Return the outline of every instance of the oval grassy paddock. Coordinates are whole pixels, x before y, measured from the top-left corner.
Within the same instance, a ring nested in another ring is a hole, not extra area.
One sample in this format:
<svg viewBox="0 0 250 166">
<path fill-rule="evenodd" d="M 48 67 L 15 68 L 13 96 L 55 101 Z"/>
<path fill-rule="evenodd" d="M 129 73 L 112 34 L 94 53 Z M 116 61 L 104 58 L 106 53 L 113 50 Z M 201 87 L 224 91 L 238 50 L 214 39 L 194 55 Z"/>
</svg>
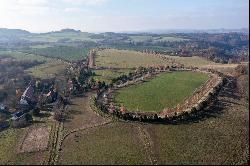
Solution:
<svg viewBox="0 0 250 166">
<path fill-rule="evenodd" d="M 119 104 L 124 105 L 127 110 L 135 112 L 161 112 L 165 107 L 171 108 L 175 107 L 179 103 L 189 96 L 194 92 L 196 88 L 200 87 L 204 82 L 210 78 L 207 74 L 195 72 L 187 71 L 183 71 L 181 72 L 165 73 L 161 74 L 155 78 L 144 83 L 120 89 L 120 90 L 116 91 L 115 96 L 115 101 Z"/>
</svg>

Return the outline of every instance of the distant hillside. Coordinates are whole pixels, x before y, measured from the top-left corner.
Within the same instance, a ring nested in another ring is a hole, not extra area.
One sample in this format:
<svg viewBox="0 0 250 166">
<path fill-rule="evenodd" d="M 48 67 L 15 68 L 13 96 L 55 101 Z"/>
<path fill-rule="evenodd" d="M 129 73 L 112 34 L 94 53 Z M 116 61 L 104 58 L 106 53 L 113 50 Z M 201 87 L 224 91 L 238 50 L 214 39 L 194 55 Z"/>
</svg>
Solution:
<svg viewBox="0 0 250 166">
<path fill-rule="evenodd" d="M 31 33 L 25 30 L 18 29 L 14 29 L 0 28 L 0 36 L 17 36 L 28 35 Z"/>
<path fill-rule="evenodd" d="M 0 40 L 1 42 L 12 41 L 20 39 L 20 37 L 26 36 L 32 34 L 29 32 L 24 30 L 18 29 L 12 29 L 0 28 Z"/>
</svg>

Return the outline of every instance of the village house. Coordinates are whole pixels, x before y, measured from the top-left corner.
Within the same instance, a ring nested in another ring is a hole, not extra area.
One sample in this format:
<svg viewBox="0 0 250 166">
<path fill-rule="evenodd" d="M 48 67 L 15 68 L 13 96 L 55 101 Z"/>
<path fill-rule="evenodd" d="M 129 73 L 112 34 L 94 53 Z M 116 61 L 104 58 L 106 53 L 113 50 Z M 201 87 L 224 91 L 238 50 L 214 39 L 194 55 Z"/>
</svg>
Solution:
<svg viewBox="0 0 250 166">
<path fill-rule="evenodd" d="M 30 83 L 30 84 L 26 89 L 21 97 L 20 104 L 21 109 L 24 109 L 34 106 L 37 102 L 35 95 L 35 88 L 34 84 Z"/>
</svg>

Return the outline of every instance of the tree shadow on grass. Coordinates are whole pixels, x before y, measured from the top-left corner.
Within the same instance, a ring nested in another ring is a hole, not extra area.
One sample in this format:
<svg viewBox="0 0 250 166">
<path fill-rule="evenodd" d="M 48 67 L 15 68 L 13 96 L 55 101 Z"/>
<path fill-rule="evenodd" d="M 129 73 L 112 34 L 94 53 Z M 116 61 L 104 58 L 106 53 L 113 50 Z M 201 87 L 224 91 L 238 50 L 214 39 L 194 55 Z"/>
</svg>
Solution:
<svg viewBox="0 0 250 166">
<path fill-rule="evenodd" d="M 38 117 L 41 118 L 47 118 L 51 116 L 51 114 L 50 113 L 42 112 L 43 113 L 39 113 Z"/>
<path fill-rule="evenodd" d="M 47 121 L 43 121 L 33 120 L 32 124 L 45 124 L 46 122 Z"/>
<path fill-rule="evenodd" d="M 72 115 L 78 115 L 82 114 L 82 111 L 76 110 L 72 109 L 74 110 L 70 110 L 69 113 Z"/>
</svg>

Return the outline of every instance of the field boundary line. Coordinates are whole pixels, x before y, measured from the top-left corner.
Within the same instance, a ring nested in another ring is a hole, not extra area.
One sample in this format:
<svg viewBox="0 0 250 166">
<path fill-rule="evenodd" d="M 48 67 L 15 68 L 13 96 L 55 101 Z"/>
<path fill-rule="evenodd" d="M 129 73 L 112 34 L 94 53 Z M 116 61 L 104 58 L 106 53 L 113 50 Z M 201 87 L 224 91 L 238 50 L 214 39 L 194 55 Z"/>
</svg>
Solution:
<svg viewBox="0 0 250 166">
<path fill-rule="evenodd" d="M 146 152 L 147 156 L 149 160 L 152 165 L 158 165 L 158 161 L 153 151 L 152 152 L 152 147 L 151 142 L 152 142 L 150 137 L 146 132 L 142 125 L 143 124 L 138 124 L 140 125 L 134 126 L 137 128 L 139 136 L 141 139 L 141 140 L 143 143 L 144 148 Z"/>
</svg>

